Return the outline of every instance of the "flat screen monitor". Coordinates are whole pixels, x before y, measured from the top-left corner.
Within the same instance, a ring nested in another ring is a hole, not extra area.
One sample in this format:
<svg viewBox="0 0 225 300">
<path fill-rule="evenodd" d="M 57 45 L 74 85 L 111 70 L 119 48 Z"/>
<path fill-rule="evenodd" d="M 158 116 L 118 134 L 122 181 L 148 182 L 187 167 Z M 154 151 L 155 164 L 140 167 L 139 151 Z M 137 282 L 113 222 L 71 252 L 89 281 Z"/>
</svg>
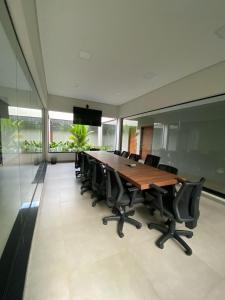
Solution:
<svg viewBox="0 0 225 300">
<path fill-rule="evenodd" d="M 73 109 L 73 123 L 76 124 L 88 125 L 95 126 L 101 126 L 101 123 L 102 111 L 87 108 L 75 107 Z"/>
</svg>

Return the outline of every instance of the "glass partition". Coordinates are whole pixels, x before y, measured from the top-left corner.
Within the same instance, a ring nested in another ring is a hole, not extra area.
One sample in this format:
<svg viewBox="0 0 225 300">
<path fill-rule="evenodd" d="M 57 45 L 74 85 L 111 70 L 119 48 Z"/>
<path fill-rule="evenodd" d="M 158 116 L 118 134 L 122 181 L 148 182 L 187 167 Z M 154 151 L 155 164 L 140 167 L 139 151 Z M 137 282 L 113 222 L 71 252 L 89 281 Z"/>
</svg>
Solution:
<svg viewBox="0 0 225 300">
<path fill-rule="evenodd" d="M 31 203 L 36 186 L 35 176 L 40 163 L 42 160 L 42 106 L 37 93 L 27 72 L 24 71 L 25 65 L 22 66 L 14 52 L 14 51 L 1 23 L 0 24 L 0 118 L 0 258 L 18 213 L 20 209 L 23 205 Z"/>
<path fill-rule="evenodd" d="M 218 192 L 225 194 L 225 141 L 224 137 L 225 123 L 225 96 L 218 96 L 218 98 L 213 98 L 210 102 L 206 100 L 199 101 L 182 108 L 178 106 L 173 110 L 165 112 L 158 112 L 154 114 L 151 113 L 123 120 L 125 124 L 129 124 L 129 122 L 134 121 L 137 123 L 136 132 L 140 142 L 136 142 L 137 148 L 137 153 L 141 153 L 147 148 L 149 153 L 161 156 L 160 163 L 168 164 L 177 167 L 179 171 L 179 175 L 183 176 L 188 179 L 193 180 L 199 179 L 202 176 L 206 178 L 206 182 L 205 187 Z M 131 138 L 132 132 L 126 128 L 123 132 L 123 150 L 129 150 L 127 143 Z M 146 128 L 153 129 L 147 131 Z"/>
</svg>

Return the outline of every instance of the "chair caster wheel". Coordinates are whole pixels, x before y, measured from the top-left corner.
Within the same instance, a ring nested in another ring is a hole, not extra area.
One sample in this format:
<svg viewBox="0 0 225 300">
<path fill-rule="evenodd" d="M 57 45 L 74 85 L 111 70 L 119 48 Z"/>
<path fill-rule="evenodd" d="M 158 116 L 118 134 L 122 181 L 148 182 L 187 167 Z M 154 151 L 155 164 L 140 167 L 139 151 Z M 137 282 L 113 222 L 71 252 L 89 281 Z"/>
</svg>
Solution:
<svg viewBox="0 0 225 300">
<path fill-rule="evenodd" d="M 151 223 L 150 223 L 147 225 L 149 229 L 153 229 L 153 227 Z"/>
<path fill-rule="evenodd" d="M 107 221 L 103 219 L 103 224 L 106 225 L 107 225 Z"/>
<path fill-rule="evenodd" d="M 154 216 L 155 210 L 156 209 L 150 208 L 149 211 L 150 215 L 153 216 Z"/>
<path fill-rule="evenodd" d="M 118 233 L 119 237 L 122 238 L 124 237 L 124 234 L 122 233 Z"/>
<path fill-rule="evenodd" d="M 186 255 L 191 256 L 192 254 L 192 250 L 187 250 L 185 251 Z"/>
<path fill-rule="evenodd" d="M 117 211 L 114 207 L 112 210 L 113 215 L 114 214 L 118 213 L 117 212 Z"/>
<path fill-rule="evenodd" d="M 160 249 L 164 249 L 164 245 L 156 242 L 156 244 Z"/>
<path fill-rule="evenodd" d="M 189 233 L 191 234 L 187 236 L 185 236 L 189 239 L 193 237 L 193 233 Z"/>
<path fill-rule="evenodd" d="M 92 207 L 95 207 L 96 205 L 96 203 L 94 201 L 92 204 Z"/>
<path fill-rule="evenodd" d="M 138 225 L 136 225 L 137 230 L 138 229 L 141 229 L 142 225 L 140 224 Z"/>
<path fill-rule="evenodd" d="M 170 223 L 168 219 L 164 224 L 164 225 L 169 226 Z"/>
<path fill-rule="evenodd" d="M 130 216 L 134 216 L 135 215 L 135 211 L 134 211 L 130 213 Z"/>
</svg>

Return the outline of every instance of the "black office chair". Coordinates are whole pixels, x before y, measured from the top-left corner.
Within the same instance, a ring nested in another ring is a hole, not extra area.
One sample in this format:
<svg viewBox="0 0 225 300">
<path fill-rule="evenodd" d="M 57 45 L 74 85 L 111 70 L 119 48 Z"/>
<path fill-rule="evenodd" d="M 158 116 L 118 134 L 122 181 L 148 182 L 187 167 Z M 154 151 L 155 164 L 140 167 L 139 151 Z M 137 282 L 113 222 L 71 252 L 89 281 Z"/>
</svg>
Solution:
<svg viewBox="0 0 225 300">
<path fill-rule="evenodd" d="M 125 151 L 124 150 L 121 154 L 121 157 L 128 158 L 129 154 L 129 152 Z"/>
<path fill-rule="evenodd" d="M 178 169 L 172 166 L 164 164 L 159 164 L 158 167 L 158 169 L 169 172 L 170 173 L 177 175 L 178 171 Z"/>
<path fill-rule="evenodd" d="M 181 244 L 185 250 L 186 255 L 192 255 L 192 250 L 181 237 L 182 236 L 189 238 L 193 237 L 193 232 L 185 230 L 176 230 L 176 222 L 181 223 L 185 222 L 185 226 L 191 229 L 195 228 L 200 214 L 199 211 L 199 205 L 200 197 L 203 186 L 205 179 L 201 178 L 199 182 L 195 182 L 183 181 L 181 187 L 175 196 L 170 199 L 164 200 L 164 195 L 168 192 L 165 190 L 155 185 L 150 185 L 155 194 L 155 198 L 153 201 L 155 208 L 159 210 L 161 215 L 168 217 L 168 221 L 163 225 L 152 223 L 148 225 L 149 229 L 155 229 L 159 231 L 164 234 L 155 242 L 157 246 L 162 249 L 164 248 L 164 244 L 168 239 L 173 238 Z"/>
<path fill-rule="evenodd" d="M 129 159 L 136 161 L 138 161 L 141 157 L 141 156 L 137 154 L 131 153 L 129 157 Z"/>
<path fill-rule="evenodd" d="M 82 177 L 81 176 L 81 165 L 82 157 L 81 152 L 75 152 L 75 172 L 76 178 Z"/>
<path fill-rule="evenodd" d="M 109 207 L 114 209 L 112 210 L 114 215 L 103 218 L 103 224 L 106 225 L 108 221 L 114 221 L 112 220 L 118 221 L 117 230 L 118 235 L 122 238 L 124 236 L 123 231 L 123 226 L 125 222 L 130 224 L 134 226 L 138 229 L 143 225 L 139 222 L 129 217 L 134 215 L 135 211 L 134 210 L 126 211 L 126 207 L 131 207 L 136 204 L 141 203 L 145 200 L 144 199 L 139 191 L 135 186 L 129 189 L 125 189 L 123 185 L 120 177 L 118 173 L 114 170 L 106 166 L 106 202 Z"/>
<path fill-rule="evenodd" d="M 81 158 L 80 169 L 80 174 L 81 182 L 86 178 L 88 170 L 88 165 L 86 160 L 86 156 L 88 156 L 83 152 L 80 153 Z"/>
<path fill-rule="evenodd" d="M 148 154 L 145 159 L 145 160 L 144 164 L 157 168 L 160 160 L 160 157 L 154 155 Z"/>
<path fill-rule="evenodd" d="M 151 206 L 151 201 L 153 197 L 154 199 L 154 192 L 153 190 L 153 195 L 151 195 L 152 191 L 152 189 L 149 189 L 149 190 L 145 192 L 145 196 L 147 200 L 145 203 L 150 209 L 150 214 L 154 216 L 155 208 Z M 175 185 L 167 185 L 169 186 L 164 186 L 163 189 L 164 189 L 168 192 L 166 193 L 168 194 L 164 195 L 164 200 L 167 201 L 166 199 L 170 199 L 172 198 L 170 197 L 175 197 L 176 189 Z M 158 167 L 158 169 L 169 172 L 170 173 L 177 175 L 178 173 L 178 169 L 172 166 L 163 164 L 159 164 Z M 169 201 L 171 200 L 167 200 Z"/>
<path fill-rule="evenodd" d="M 102 164 L 95 160 L 93 160 L 92 163 L 93 167 L 92 172 L 92 198 L 96 198 L 95 199 L 92 203 L 93 208 L 98 202 L 99 202 L 106 199 L 106 175 L 105 168 Z"/>
<path fill-rule="evenodd" d="M 117 150 L 115 150 L 114 153 L 115 154 L 120 156 L 121 155 L 121 151 Z"/>
<path fill-rule="evenodd" d="M 81 154 L 82 159 L 81 166 L 81 195 L 86 192 L 91 190 L 92 186 L 92 175 L 93 167 L 92 163 L 91 163 L 93 159 L 90 158 L 90 156 L 84 153 Z"/>
</svg>

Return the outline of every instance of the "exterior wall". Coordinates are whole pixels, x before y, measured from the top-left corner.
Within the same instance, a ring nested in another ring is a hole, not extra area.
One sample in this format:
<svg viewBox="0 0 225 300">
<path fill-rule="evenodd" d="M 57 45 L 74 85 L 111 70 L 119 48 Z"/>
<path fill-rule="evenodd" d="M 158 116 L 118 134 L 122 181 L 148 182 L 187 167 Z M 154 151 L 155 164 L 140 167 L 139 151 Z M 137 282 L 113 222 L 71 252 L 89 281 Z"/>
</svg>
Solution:
<svg viewBox="0 0 225 300">
<path fill-rule="evenodd" d="M 75 161 L 75 153 L 48 153 L 48 161 L 50 162 L 52 157 L 56 158 L 57 160 L 57 162 L 64 162 L 71 161 Z"/>
<path fill-rule="evenodd" d="M 54 111 L 67 112 L 72 113 L 73 111 L 73 107 L 76 106 L 80 107 L 84 107 L 88 104 L 91 109 L 103 110 L 102 111 L 103 116 L 116 118 L 118 115 L 118 111 L 119 107 L 118 106 L 100 103 L 98 102 L 82 100 L 66 97 L 54 95 L 49 94 L 48 101 L 48 109 Z"/>
</svg>

